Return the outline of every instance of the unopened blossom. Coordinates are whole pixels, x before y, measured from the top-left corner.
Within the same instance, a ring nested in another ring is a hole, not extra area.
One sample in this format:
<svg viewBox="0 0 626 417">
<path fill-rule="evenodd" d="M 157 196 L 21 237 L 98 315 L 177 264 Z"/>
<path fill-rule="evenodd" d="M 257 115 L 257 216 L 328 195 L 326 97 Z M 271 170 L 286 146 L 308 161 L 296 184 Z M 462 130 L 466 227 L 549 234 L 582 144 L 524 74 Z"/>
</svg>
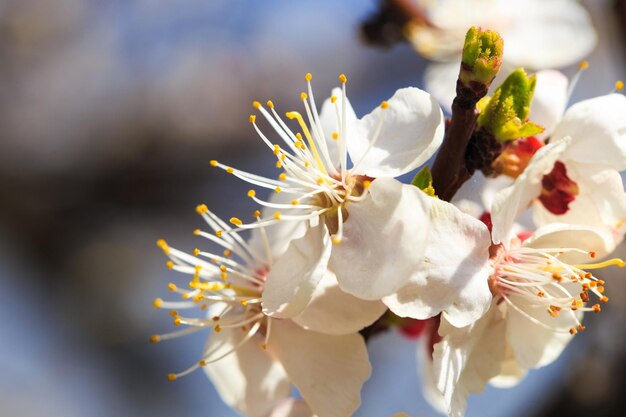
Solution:
<svg viewBox="0 0 626 417">
<path fill-rule="evenodd" d="M 429 24 L 414 24 L 408 28 L 407 36 L 419 53 L 427 58 L 437 61 L 427 68 L 425 75 L 426 90 L 435 96 L 445 108 L 449 108 L 455 95 L 456 80 L 458 76 L 463 42 L 467 29 L 472 26 L 478 26 L 499 32 L 504 41 L 504 61 L 501 73 L 506 75 L 512 68 L 523 67 L 529 69 L 560 68 L 577 62 L 583 58 L 593 49 L 597 38 L 588 14 L 584 8 L 575 0 L 552 0 L 548 2 L 540 0 L 530 0 L 518 1 L 512 4 L 509 0 L 412 0 L 424 13 Z"/>
<path fill-rule="evenodd" d="M 261 304 L 265 289 L 271 281 L 270 274 L 286 247 L 271 244 L 277 236 L 299 235 L 297 230 L 274 229 L 270 234 L 263 227 L 256 230 L 256 235 L 247 242 L 225 222 L 209 211 L 204 204 L 196 209 L 210 227 L 210 232 L 199 230 L 193 232 L 221 247 L 222 252 L 208 252 L 198 249 L 189 254 L 171 247 L 161 240 L 158 244 L 169 258 L 168 267 L 188 278 L 180 285 L 169 283 L 170 292 L 181 295 L 182 301 L 154 300 L 154 307 L 169 309 L 175 325 L 184 327 L 181 331 L 151 337 L 153 343 L 212 328 L 203 356 L 187 369 L 167 377 L 172 381 L 199 368 L 204 369 L 225 402 L 245 415 L 252 417 L 267 417 L 279 402 L 289 398 L 292 384 L 296 386 L 309 407 L 319 415 L 335 417 L 349 417 L 360 404 L 360 388 L 371 372 L 364 340 L 357 332 L 377 319 L 386 310 L 382 303 L 357 299 L 340 291 L 332 272 L 325 270 L 320 286 L 310 302 L 311 308 L 282 319 L 269 318 L 262 310 Z M 225 232 L 218 236 L 213 233 L 218 230 Z M 254 215 L 257 219 L 262 215 L 256 211 Z"/>
<path fill-rule="evenodd" d="M 506 231 L 528 208 L 532 208 L 534 221 L 537 227 L 555 222 L 604 227 L 613 232 L 616 245 L 621 241 L 626 230 L 626 196 L 619 171 L 626 169 L 626 99 L 623 95 L 614 93 L 579 102 L 573 105 L 562 114 L 567 98 L 567 81 L 563 75 L 554 71 L 544 71 L 537 74 L 537 95 L 531 109 L 531 119 L 541 121 L 547 128 L 542 137 L 550 139 L 546 147 L 536 138 L 530 138 L 535 144 L 522 140 L 526 145 L 524 149 L 509 149 L 504 152 L 501 172 L 515 178 L 512 184 L 496 194 L 492 204 L 493 234 L 494 242 L 498 243 L 504 240 Z"/>
<path fill-rule="evenodd" d="M 398 290 L 422 264 L 429 225 L 427 212 L 430 197 L 414 186 L 401 183 L 393 178 L 417 168 L 433 154 L 442 141 L 444 125 L 441 109 L 430 95 L 416 88 L 401 89 L 366 116 L 357 118 L 346 96 L 346 76 L 340 75 L 341 89 L 335 89 L 318 113 L 310 81 L 312 75 L 306 74 L 307 92 L 301 93 L 304 115 L 294 111 L 286 112 L 286 118 L 295 121 L 300 131 L 294 132 L 280 116 L 274 103 L 268 100 L 266 107 L 255 101 L 254 106 L 272 128 L 273 134 L 267 137 L 258 125 L 256 115 L 249 118 L 262 140 L 277 157 L 276 166 L 283 171 L 276 180 L 241 171 L 215 161 L 210 162 L 257 187 L 270 189 L 289 198 L 283 203 L 260 200 L 254 188 L 247 195 L 261 205 L 274 210 L 272 216 L 247 224 L 236 217 L 230 222 L 243 230 L 293 221 L 304 226 L 304 235 L 290 244 L 286 253 L 274 265 L 263 300 L 264 310 L 277 317 L 303 310 L 327 266 L 335 273 L 341 289 L 362 299 L 377 300 Z M 282 146 L 269 138 L 282 140 Z"/>
<path fill-rule="evenodd" d="M 554 361 L 571 340 L 572 336 L 586 329 L 581 320 L 585 312 L 600 313 L 603 303 L 610 301 L 605 291 L 605 283 L 594 275 L 595 270 L 614 265 L 624 267 L 625 263 L 619 259 L 596 261 L 606 255 L 612 246 L 612 237 L 602 228 L 553 224 L 538 229 L 523 244 L 516 236 L 504 245 L 493 246 L 491 259 L 492 271 L 488 279 L 494 297 L 489 311 L 479 320 L 463 328 L 454 327 L 443 316 L 438 330 L 441 340 L 435 343 L 432 355 L 432 373 L 435 385 L 441 394 L 434 402 L 442 404 L 451 417 L 461 417 L 465 412 L 468 393 L 480 393 L 488 382 L 509 387 L 523 377 L 527 369 L 542 367 Z"/>
</svg>

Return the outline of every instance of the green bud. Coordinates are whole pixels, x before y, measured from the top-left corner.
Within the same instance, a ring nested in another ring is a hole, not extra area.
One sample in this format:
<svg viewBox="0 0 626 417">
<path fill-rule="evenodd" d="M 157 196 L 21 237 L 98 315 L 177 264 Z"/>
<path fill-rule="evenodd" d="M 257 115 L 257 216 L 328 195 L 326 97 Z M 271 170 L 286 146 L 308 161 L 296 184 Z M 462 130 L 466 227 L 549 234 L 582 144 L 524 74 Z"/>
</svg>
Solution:
<svg viewBox="0 0 626 417">
<path fill-rule="evenodd" d="M 435 195 L 435 191 L 432 185 L 432 177 L 431 172 L 428 166 L 426 166 L 416 174 L 411 184 L 417 187 L 428 195 L 432 197 L 438 197 Z"/>
<path fill-rule="evenodd" d="M 505 142 L 535 135 L 542 132 L 545 128 L 528 121 L 528 117 L 536 83 L 536 76 L 528 76 L 523 69 L 519 68 L 509 75 L 505 81 L 498 87 L 489 101 L 481 106 L 482 111 L 478 118 L 478 125 L 490 132 L 498 141 Z"/>
<path fill-rule="evenodd" d="M 503 46 L 503 40 L 497 32 L 489 30 L 484 31 L 478 27 L 471 27 L 468 31 L 466 35 L 462 56 L 462 63 L 459 77 L 463 83 L 468 84 L 472 82 L 477 82 L 489 86 L 497 74 L 502 64 Z"/>
</svg>

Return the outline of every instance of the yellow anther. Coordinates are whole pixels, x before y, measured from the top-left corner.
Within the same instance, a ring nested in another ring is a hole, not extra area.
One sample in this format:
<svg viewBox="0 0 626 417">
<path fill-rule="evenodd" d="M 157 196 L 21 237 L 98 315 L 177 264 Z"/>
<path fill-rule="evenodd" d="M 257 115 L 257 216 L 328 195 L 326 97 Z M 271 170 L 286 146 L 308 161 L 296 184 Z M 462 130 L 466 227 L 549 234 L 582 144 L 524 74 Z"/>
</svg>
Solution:
<svg viewBox="0 0 626 417">
<path fill-rule="evenodd" d="M 573 335 L 577 334 L 578 332 L 576 328 L 570 328 L 569 331 L 570 334 Z"/>
<path fill-rule="evenodd" d="M 198 256 L 201 252 L 199 248 L 194 248 L 193 253 L 194 256 Z"/>
<path fill-rule="evenodd" d="M 206 310 L 207 309 L 207 305 L 205 304 L 203 304 L 199 307 L 203 310 Z"/>
<path fill-rule="evenodd" d="M 266 343 L 262 343 L 261 346 L 263 350 L 266 350 L 267 349 L 267 345 Z"/>
<path fill-rule="evenodd" d="M 543 291 L 539 291 L 537 294 L 537 296 L 543 298 L 541 297 L 545 297 L 545 293 Z"/>
<path fill-rule="evenodd" d="M 333 96 L 330 97 L 331 104 L 332 102 L 333 104 L 337 101 L 337 97 L 333 95 Z"/>
<path fill-rule="evenodd" d="M 227 271 L 227 267 L 224 265 L 220 265 L 220 267 L 219 267 L 222 272 L 226 272 Z"/>
<path fill-rule="evenodd" d="M 624 82 L 620 80 L 617 80 L 615 84 L 615 88 L 617 91 L 621 91 L 624 87 Z"/>
<path fill-rule="evenodd" d="M 223 230 L 217 230 L 215 233 L 217 237 L 222 237 L 223 233 Z"/>
<path fill-rule="evenodd" d="M 169 312 L 169 314 L 170 316 L 175 318 L 176 317 L 178 316 L 178 311 L 173 310 Z"/>
<path fill-rule="evenodd" d="M 284 173 L 281 173 L 279 176 L 279 180 L 284 181 L 286 181 L 287 177 L 288 176 Z"/>
<path fill-rule="evenodd" d="M 156 335 L 154 335 L 150 337 L 150 343 L 156 343 L 160 342 L 161 339 L 160 336 Z"/>
<path fill-rule="evenodd" d="M 387 109 L 389 107 L 389 103 L 386 101 L 382 101 L 380 106 L 381 106 L 382 109 Z"/>
<path fill-rule="evenodd" d="M 203 295 L 201 294 L 197 294 L 199 295 L 196 295 L 193 299 L 194 302 L 198 303 L 202 301 L 203 299 Z"/>
<path fill-rule="evenodd" d="M 346 78 L 345 74 L 340 74 L 338 78 L 341 83 L 346 83 L 347 81 L 347 76 Z"/>
<path fill-rule="evenodd" d="M 336 236 L 332 236 L 332 243 L 336 245 L 340 244 L 342 240 L 341 238 L 335 235 Z"/>
<path fill-rule="evenodd" d="M 333 131 L 331 135 L 333 140 L 338 140 L 339 138 L 339 133 L 337 131 Z"/>
<path fill-rule="evenodd" d="M 229 174 L 233 174 L 234 170 L 233 168 L 229 167 L 226 170 L 226 172 Z"/>
<path fill-rule="evenodd" d="M 610 300 L 609 299 L 607 296 L 604 296 L 600 298 L 600 300 L 601 302 L 606 303 Z"/>
<path fill-rule="evenodd" d="M 220 317 L 218 316 L 214 316 L 210 319 L 212 319 L 212 321 L 216 322 L 220 320 Z"/>
<path fill-rule="evenodd" d="M 299 201 L 295 199 L 291 201 L 291 204 L 294 205 L 294 206 L 299 204 Z"/>
<path fill-rule="evenodd" d="M 255 218 L 259 218 L 261 216 L 261 212 L 259 210 L 255 210 L 253 213 L 253 217 Z"/>
<path fill-rule="evenodd" d="M 208 212 L 208 208 L 205 204 L 201 204 L 196 207 L 196 212 L 199 214 L 203 214 Z"/>
<path fill-rule="evenodd" d="M 319 184 L 320 185 L 324 183 L 324 179 L 322 177 L 318 177 L 316 181 L 318 185 Z"/>
<path fill-rule="evenodd" d="M 176 380 L 177 378 L 177 376 L 175 374 L 171 373 L 167 375 L 167 380 L 171 382 Z"/>
<path fill-rule="evenodd" d="M 240 300 L 241 305 L 245 307 L 246 305 L 247 307 L 248 301 L 245 299 L 241 299 L 243 300 Z"/>
<path fill-rule="evenodd" d="M 218 323 L 218 325 L 214 326 L 214 331 L 217 333 L 221 332 L 221 327 Z"/>
<path fill-rule="evenodd" d="M 253 107 L 257 109 L 261 107 L 261 103 L 258 101 L 253 101 Z"/>
<path fill-rule="evenodd" d="M 278 160 L 275 165 L 277 169 L 278 168 L 279 169 L 283 167 L 283 165 L 282 161 Z"/>
<path fill-rule="evenodd" d="M 220 277 L 222 280 L 226 280 L 228 278 L 228 274 L 223 272 L 221 274 L 220 272 Z"/>
<path fill-rule="evenodd" d="M 276 211 L 273 216 L 275 220 L 280 220 L 281 218 L 281 213 L 278 211 Z"/>
<path fill-rule="evenodd" d="M 599 313 L 601 310 L 601 308 L 599 304 L 596 304 L 592 306 L 593 311 L 597 313 Z"/>
<path fill-rule="evenodd" d="M 270 100 L 268 100 L 267 103 L 266 103 L 269 108 L 272 109 L 274 108 L 274 105 L 272 101 Z"/>
<path fill-rule="evenodd" d="M 371 185 L 371 181 L 367 180 L 364 180 L 362 184 L 365 189 L 369 188 Z"/>
<path fill-rule="evenodd" d="M 200 360 L 198 363 L 199 366 L 206 366 L 207 364 L 205 360 Z"/>
<path fill-rule="evenodd" d="M 229 220 L 232 224 L 237 226 L 241 226 L 243 223 L 241 220 L 236 217 L 231 217 Z"/>
<path fill-rule="evenodd" d="M 248 191 L 247 196 L 251 198 L 255 197 L 256 195 L 256 194 L 255 190 L 252 189 Z"/>
<path fill-rule="evenodd" d="M 218 161 L 216 160 L 212 160 L 208 163 L 210 163 L 210 165 L 214 167 L 218 166 Z"/>
<path fill-rule="evenodd" d="M 170 261 L 165 262 L 168 269 L 173 269 L 174 265 L 174 262 L 170 260 Z"/>
<path fill-rule="evenodd" d="M 256 122 L 256 115 L 250 115 L 249 118 L 249 122 L 253 124 Z"/>
<path fill-rule="evenodd" d="M 158 309 L 162 308 L 163 304 L 163 300 L 160 298 L 155 298 L 153 301 L 153 307 L 157 309 Z"/>
<path fill-rule="evenodd" d="M 180 317 L 175 317 L 177 318 L 174 318 L 173 324 L 176 326 L 180 326 L 182 323 L 182 319 L 181 321 Z"/>
<path fill-rule="evenodd" d="M 312 75 L 311 73 L 307 73 L 305 76 L 305 81 L 311 81 L 312 79 Z"/>
<path fill-rule="evenodd" d="M 172 292 L 176 291 L 177 287 L 175 284 L 171 283 L 169 283 L 168 286 L 168 290 Z"/>
<path fill-rule="evenodd" d="M 200 229 L 195 229 L 193 232 L 194 235 L 200 235 L 201 231 Z"/>
<path fill-rule="evenodd" d="M 232 255 L 232 251 L 229 249 L 225 249 L 223 252 L 224 256 L 226 257 L 230 257 Z"/>
<path fill-rule="evenodd" d="M 326 175 L 328 174 L 318 152 L 317 148 L 308 128 L 299 112 L 289 112 L 285 115 L 290 119 L 296 119 L 302 130 L 304 135 L 308 142 L 316 162 L 320 171 Z"/>
<path fill-rule="evenodd" d="M 307 93 L 303 92 L 301 92 L 300 97 L 302 101 L 303 99 L 303 101 L 307 99 L 308 97 Z"/>
<path fill-rule="evenodd" d="M 301 132 L 300 134 L 299 132 L 295 134 L 296 138 L 300 140 L 301 142 L 303 138 Z"/>
<path fill-rule="evenodd" d="M 589 62 L 585 60 L 584 60 L 579 63 L 579 69 L 584 70 L 588 68 L 589 66 Z"/>
<path fill-rule="evenodd" d="M 280 193 L 282 190 L 280 187 L 276 187 L 274 190 L 276 193 Z"/>
<path fill-rule="evenodd" d="M 169 248 L 165 240 L 161 239 L 159 239 L 156 243 L 158 247 L 160 247 L 163 251 L 165 254 L 169 254 Z"/>
<path fill-rule="evenodd" d="M 603 294 L 605 290 L 604 286 L 598 285 L 597 287 L 597 291 L 601 294 Z"/>
<path fill-rule="evenodd" d="M 578 331 L 583 331 L 587 328 L 583 325 L 582 324 L 578 325 Z"/>
</svg>

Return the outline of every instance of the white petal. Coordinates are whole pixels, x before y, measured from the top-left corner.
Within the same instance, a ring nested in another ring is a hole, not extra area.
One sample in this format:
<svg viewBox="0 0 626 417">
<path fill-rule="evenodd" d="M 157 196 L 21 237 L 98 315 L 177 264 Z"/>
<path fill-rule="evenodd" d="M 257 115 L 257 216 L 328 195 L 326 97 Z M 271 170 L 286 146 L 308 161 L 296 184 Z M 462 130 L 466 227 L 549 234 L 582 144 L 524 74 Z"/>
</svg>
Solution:
<svg viewBox="0 0 626 417">
<path fill-rule="evenodd" d="M 597 164 L 620 171 L 626 169 L 626 97 L 620 94 L 610 94 L 580 102 L 574 105 L 567 110 L 562 120 L 555 129 L 553 137 L 557 139 L 568 136 L 572 137 L 572 142 L 563 156 L 564 161 L 570 160 L 580 162 Z"/>
<path fill-rule="evenodd" d="M 362 337 L 358 334 L 339 336 L 332 336 L 305 330 L 288 320 L 277 320 L 273 322 L 272 331 L 268 346 L 274 356 L 279 359 L 293 384 L 297 387 L 302 396 L 316 415 L 327 417 L 350 417 L 360 404 L 360 391 L 363 384 L 370 376 L 371 369 L 365 344 Z"/>
<path fill-rule="evenodd" d="M 521 367 L 515 358 L 513 351 L 509 344 L 507 344 L 505 357 L 501 364 L 501 368 L 500 373 L 489 381 L 489 384 L 499 388 L 510 388 L 516 385 L 524 378 L 528 371 L 525 368 Z"/>
<path fill-rule="evenodd" d="M 524 368 L 534 368 L 544 366 L 554 361 L 573 338 L 568 332 L 572 324 L 571 311 L 564 311 L 556 317 L 552 317 L 543 306 L 531 306 L 518 296 L 510 295 L 509 299 L 528 315 L 550 327 L 558 329 L 561 333 L 534 323 L 514 308 L 507 308 L 507 337 L 519 364 Z"/>
<path fill-rule="evenodd" d="M 257 339 L 253 338 L 229 355 L 216 362 L 206 365 L 203 369 L 211 380 L 224 402 L 247 416 L 254 417 L 265 417 L 272 409 L 276 401 L 289 396 L 291 385 L 282 366 L 274 360 L 261 348 L 260 343 Z M 216 357 L 233 349 L 246 334 L 240 330 L 241 329 L 224 329 L 219 333 L 213 333 L 210 337 L 206 348 L 207 352 L 214 352 Z"/>
<path fill-rule="evenodd" d="M 535 248 L 577 248 L 588 252 L 592 251 L 595 252 L 598 259 L 602 259 L 611 253 L 615 248 L 613 236 L 609 231 L 603 228 L 598 228 L 590 226 L 552 223 L 540 227 L 524 242 L 524 246 Z M 562 261 L 570 263 L 588 263 L 590 259 L 588 254 L 572 253 L 566 253 L 559 257 Z"/>
<path fill-rule="evenodd" d="M 506 242 L 510 234 L 515 221 L 526 211 L 531 203 L 540 193 L 542 176 L 551 171 L 555 163 L 561 156 L 569 143 L 569 137 L 562 140 L 555 141 L 541 148 L 537 151 L 524 171 L 515 181 L 512 186 L 501 191 L 495 196 L 492 206 L 492 221 L 493 225 L 492 238 L 494 243 Z"/>
<path fill-rule="evenodd" d="M 463 328 L 458 328 L 451 325 L 443 319 L 440 325 L 439 332 L 443 339 L 434 346 L 433 359 L 434 372 L 438 388 L 442 393 L 448 408 L 448 412 L 451 417 L 461 417 L 465 413 L 467 397 L 470 393 L 480 393 L 491 378 L 499 374 L 501 367 L 501 363 L 505 356 L 506 343 L 505 338 L 505 322 L 498 307 L 494 302 L 486 315 L 471 325 Z"/>
<path fill-rule="evenodd" d="M 532 101 L 529 119 L 545 128 L 544 132 L 536 136 L 542 139 L 549 137 L 562 117 L 566 107 L 568 98 L 568 80 L 566 76 L 560 72 L 555 70 L 543 70 L 536 73 L 536 86 L 534 96 Z"/>
<path fill-rule="evenodd" d="M 291 240 L 302 237 L 306 231 L 306 222 L 288 221 L 290 222 L 280 222 L 270 227 L 263 228 L 265 235 L 267 239 L 263 237 L 263 231 L 259 228 L 252 229 L 251 235 L 247 243 L 258 256 L 269 261 L 268 252 L 274 261 L 285 252 Z M 280 193 L 272 193 L 268 200 L 270 203 L 281 204 L 290 204 L 294 196 L 287 193 L 282 192 Z M 266 207 L 262 210 L 262 218 L 271 218 L 278 209 Z"/>
<path fill-rule="evenodd" d="M 595 46 L 597 38 L 588 14 L 584 8 L 578 2 L 569 0 L 552 0 L 548 2 L 542 1 L 534 1 L 522 8 L 523 12 L 515 14 L 503 36 L 505 44 L 505 59 L 517 66 L 523 66 L 536 69 L 561 67 L 576 63 L 586 56 Z"/>
<path fill-rule="evenodd" d="M 338 143 L 332 139 L 333 132 L 340 132 L 341 127 L 337 116 L 342 117 L 342 106 L 343 96 L 341 88 L 335 88 L 332 92 L 332 96 L 336 97 L 336 101 L 333 105 L 329 97 L 323 104 L 320 113 L 320 121 L 329 151 L 329 155 L 334 167 L 338 167 L 340 163 L 340 155 Z M 346 126 L 350 126 L 357 118 L 350 102 L 346 96 Z M 348 134 L 352 133 L 349 129 Z"/>
<path fill-rule="evenodd" d="M 492 298 L 488 285 L 488 278 L 492 270 L 489 261 L 490 234 L 485 224 L 469 215 L 463 213 L 451 204 L 431 197 L 429 204 L 430 230 L 428 235 L 423 267 L 411 276 L 409 282 L 396 293 L 384 298 L 383 302 L 398 316 L 424 320 L 443 312 L 448 322 L 457 327 L 464 327 L 480 318 L 488 309 Z"/>
<path fill-rule="evenodd" d="M 426 337 L 420 337 L 417 341 L 417 353 L 418 375 L 422 378 L 420 378 L 422 393 L 426 401 L 437 411 L 441 414 L 446 414 L 448 407 L 442 393 L 439 390 L 436 384 L 433 366 L 433 361 L 430 343 L 430 338 Z"/>
<path fill-rule="evenodd" d="M 377 300 L 396 291 L 405 284 L 411 275 L 421 268 L 429 225 L 426 213 L 429 197 L 415 186 L 403 184 L 391 178 L 381 178 L 373 181 L 369 189 L 369 195 L 364 200 L 347 206 L 349 217 L 344 224 L 343 239 L 338 245 L 334 245 L 329 265 L 336 275 L 340 286 L 343 290 L 359 298 Z"/>
<path fill-rule="evenodd" d="M 277 405 L 273 411 L 268 417 L 314 417 L 308 405 L 304 401 L 293 398 L 289 398 L 282 401 Z"/>
<path fill-rule="evenodd" d="M 316 289 L 311 301 L 305 310 L 297 316 L 293 317 L 293 321 L 306 329 L 322 333 L 337 335 L 355 333 L 374 322 L 388 309 L 382 302 L 363 300 L 344 292 L 340 289 L 335 276 L 331 271 L 327 271 L 324 277 Z"/>
<path fill-rule="evenodd" d="M 405 88 L 397 91 L 389 100 L 387 110 L 379 106 L 370 113 L 351 125 L 347 143 L 350 156 L 354 164 L 353 173 L 364 174 L 373 177 L 396 177 L 415 169 L 427 161 L 438 148 L 442 141 L 444 130 L 444 121 L 442 111 L 434 98 L 427 93 L 417 88 Z M 382 118 L 382 125 L 377 137 L 377 132 Z"/>
<path fill-rule="evenodd" d="M 433 95 L 447 113 L 451 113 L 451 109 L 452 103 L 456 95 L 456 84 L 459 74 L 461 57 L 455 60 L 450 62 L 434 63 L 430 63 L 427 67 L 424 73 L 424 85 L 426 90 Z"/>
<path fill-rule="evenodd" d="M 561 215 L 552 214 L 537 200 L 533 205 L 533 219 L 538 226 L 554 223 L 565 223 L 606 228 L 613 233 L 614 241 L 612 247 L 617 246 L 623 239 L 626 228 L 626 195 L 620 174 L 614 170 L 608 170 L 596 165 L 583 164 L 571 162 L 567 165 L 568 175 L 578 186 L 579 192 L 574 201 L 569 204 L 569 210 Z"/>
<path fill-rule="evenodd" d="M 508 176 L 504 175 L 500 175 L 494 178 L 484 178 L 484 185 L 481 194 L 481 199 L 487 212 L 491 212 L 493 205 L 493 203 L 498 193 L 514 184 L 514 179 Z M 482 173 L 480 173 L 476 174 L 482 176 Z"/>
<path fill-rule="evenodd" d="M 329 234 L 325 224 L 321 223 L 315 227 L 311 227 L 304 236 L 291 242 L 287 250 L 272 266 L 270 272 L 267 277 L 262 296 L 263 313 L 278 318 L 289 318 L 301 313 L 309 303 L 318 284 L 326 271 L 331 251 L 331 246 Z"/>
</svg>

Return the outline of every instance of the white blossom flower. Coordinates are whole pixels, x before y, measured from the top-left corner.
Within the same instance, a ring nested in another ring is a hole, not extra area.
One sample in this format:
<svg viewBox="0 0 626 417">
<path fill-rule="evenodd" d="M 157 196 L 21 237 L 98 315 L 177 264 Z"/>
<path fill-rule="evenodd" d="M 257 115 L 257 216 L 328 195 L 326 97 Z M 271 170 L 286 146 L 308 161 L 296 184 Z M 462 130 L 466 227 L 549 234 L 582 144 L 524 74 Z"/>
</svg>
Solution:
<svg viewBox="0 0 626 417">
<path fill-rule="evenodd" d="M 268 188 L 289 196 L 286 204 L 260 200 L 253 189 L 247 195 L 263 206 L 274 209 L 272 216 L 246 225 L 238 217 L 230 220 L 239 230 L 267 226 L 282 222 L 295 222 L 303 224 L 306 231 L 302 237 L 291 244 L 285 255 L 277 261 L 269 277 L 263 303 L 266 312 L 276 317 L 301 311 L 308 303 L 327 266 L 333 271 L 342 290 L 363 299 L 377 300 L 396 291 L 405 284 L 413 272 L 421 267 L 429 224 L 427 210 L 429 197 L 415 186 L 403 184 L 393 178 L 420 166 L 433 154 L 442 141 L 444 125 L 441 109 L 430 95 L 416 88 L 401 89 L 366 116 L 358 120 L 346 96 L 346 76 L 340 75 L 342 89 L 335 89 L 318 114 L 310 82 L 311 75 L 307 74 L 308 93 L 301 94 L 306 114 L 304 118 L 297 112 L 286 112 L 287 118 L 297 121 L 301 133 L 294 133 L 279 115 L 273 103 L 269 101 L 266 108 L 256 101 L 254 105 L 284 143 L 284 148 L 270 141 L 257 125 L 255 115 L 249 118 L 262 140 L 277 156 L 276 166 L 285 170 L 276 180 L 240 171 L 215 161 L 210 163 L 256 186 Z"/>
<path fill-rule="evenodd" d="M 619 94 L 611 94 L 583 101 L 571 106 L 561 118 L 561 109 L 565 107 L 567 83 L 559 72 L 545 71 L 537 74 L 537 94 L 531 112 L 531 119 L 542 121 L 548 129 L 544 134 L 550 138 L 549 144 L 540 148 L 520 171 L 513 184 L 497 193 L 492 204 L 493 236 L 495 244 L 504 240 L 511 225 L 531 206 L 534 222 L 538 226 L 559 222 L 608 228 L 614 234 L 615 246 L 621 241 L 626 230 L 626 196 L 619 171 L 626 169 L 626 97 Z"/>
<path fill-rule="evenodd" d="M 625 263 L 618 258 L 596 263 L 595 258 L 605 256 L 612 247 L 612 238 L 605 230 L 590 227 L 554 224 L 537 229 L 523 244 L 516 237 L 506 245 L 493 246 L 492 255 L 492 272 L 489 278 L 489 284 L 494 296 L 490 309 L 481 319 L 463 328 L 453 326 L 442 316 L 439 331 L 442 340 L 435 344 L 432 358 L 435 383 L 442 396 L 441 400 L 452 417 L 464 415 L 468 393 L 480 393 L 488 381 L 501 386 L 510 386 L 523 377 L 527 369 L 545 366 L 556 359 L 575 334 L 586 328 L 581 322 L 583 312 L 598 312 L 602 309 L 599 303 L 588 305 L 592 296 L 603 302 L 609 302 L 604 290 L 604 282 L 588 272 L 612 265 L 624 267 Z"/>
<path fill-rule="evenodd" d="M 505 47 L 504 61 L 501 73 L 506 74 L 514 68 L 523 67 L 530 69 L 559 68 L 578 62 L 592 50 L 596 43 L 596 35 L 587 11 L 576 0 L 554 0 L 547 2 L 540 0 L 516 1 L 513 5 L 507 0 L 413 0 L 424 12 L 431 25 L 415 24 L 408 29 L 408 38 L 422 55 L 437 62 L 430 64 L 425 73 L 426 90 L 435 96 L 445 108 L 450 108 L 455 92 L 464 37 L 469 27 L 477 26 L 496 31 L 503 37 Z"/>
<path fill-rule="evenodd" d="M 249 417 L 266 417 L 279 402 L 289 397 L 292 384 L 296 386 L 309 407 L 319 415 L 335 417 L 349 417 L 360 404 L 360 390 L 371 371 L 364 340 L 357 332 L 377 319 L 385 310 L 383 303 L 357 299 L 339 290 L 333 274 L 329 271 L 323 274 L 322 283 L 311 299 L 311 308 L 284 319 L 274 319 L 263 313 L 261 305 L 265 289 L 271 282 L 270 276 L 286 247 L 272 245 L 272 239 L 279 235 L 287 239 L 289 235 L 298 236 L 299 231 L 275 229 L 269 234 L 263 227 L 256 230 L 257 235 L 247 242 L 202 204 L 196 208 L 213 231 L 222 230 L 221 236 L 199 230 L 195 234 L 206 238 L 222 247 L 224 253 L 216 254 L 195 249 L 192 255 L 168 246 L 164 241 L 157 242 L 170 259 L 167 267 L 191 277 L 188 288 L 170 284 L 169 290 L 182 295 L 183 301 L 154 300 L 155 307 L 170 309 L 176 325 L 186 325 L 184 329 L 173 333 L 153 336 L 152 342 L 173 338 L 207 329 L 213 329 L 202 357 L 188 369 L 177 374 L 170 374 L 167 378 L 174 380 L 202 367 L 226 403 Z M 183 315 L 182 309 L 195 309 L 207 313 Z M 331 239 L 327 235 L 319 241 Z"/>
<path fill-rule="evenodd" d="M 268 417 L 317 417 L 312 412 L 308 406 L 304 401 L 295 399 L 293 398 L 289 398 L 279 403 L 273 411 Z M 396 413 L 389 417 L 410 417 L 405 413 Z"/>
</svg>

